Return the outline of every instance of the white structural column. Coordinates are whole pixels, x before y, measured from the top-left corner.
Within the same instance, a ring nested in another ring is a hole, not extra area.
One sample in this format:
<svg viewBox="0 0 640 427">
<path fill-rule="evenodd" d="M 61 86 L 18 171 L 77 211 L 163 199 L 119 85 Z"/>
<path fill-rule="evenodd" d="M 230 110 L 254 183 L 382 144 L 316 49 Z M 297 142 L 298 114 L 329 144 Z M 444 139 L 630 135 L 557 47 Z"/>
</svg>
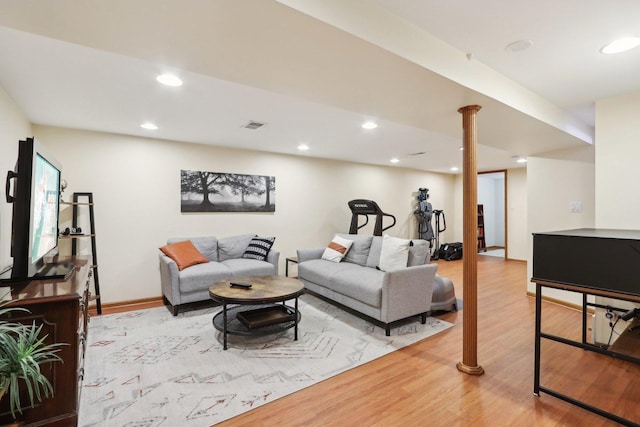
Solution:
<svg viewBox="0 0 640 427">
<path fill-rule="evenodd" d="M 471 375 L 482 375 L 484 371 L 477 361 L 477 211 L 477 113 L 482 107 L 478 105 L 469 105 L 459 109 L 463 119 L 463 254 L 463 293 L 464 305 L 463 328 L 463 360 L 457 364 L 458 370 Z"/>
</svg>

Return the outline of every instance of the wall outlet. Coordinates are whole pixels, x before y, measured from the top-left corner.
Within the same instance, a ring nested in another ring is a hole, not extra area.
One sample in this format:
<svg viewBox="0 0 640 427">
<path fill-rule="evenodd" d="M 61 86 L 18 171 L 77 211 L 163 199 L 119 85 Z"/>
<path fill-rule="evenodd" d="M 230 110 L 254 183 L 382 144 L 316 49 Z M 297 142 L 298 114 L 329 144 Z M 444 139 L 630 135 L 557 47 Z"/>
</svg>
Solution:
<svg viewBox="0 0 640 427">
<path fill-rule="evenodd" d="M 570 202 L 570 212 L 573 213 L 581 213 L 582 211 L 582 202 L 580 201 L 574 201 Z"/>
</svg>

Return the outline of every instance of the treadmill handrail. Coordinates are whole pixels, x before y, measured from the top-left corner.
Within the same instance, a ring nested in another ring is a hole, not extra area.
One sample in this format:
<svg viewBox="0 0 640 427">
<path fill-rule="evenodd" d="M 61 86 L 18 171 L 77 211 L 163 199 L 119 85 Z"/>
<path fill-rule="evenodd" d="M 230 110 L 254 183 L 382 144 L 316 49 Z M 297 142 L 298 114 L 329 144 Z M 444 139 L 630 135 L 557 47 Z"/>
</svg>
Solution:
<svg viewBox="0 0 640 427">
<path fill-rule="evenodd" d="M 392 227 L 396 224 L 396 219 L 394 215 L 384 213 L 377 204 L 377 203 L 371 200 L 361 199 L 357 199 L 347 202 L 352 212 L 352 218 L 349 233 L 352 234 L 357 234 L 357 230 L 367 225 L 369 220 L 368 215 L 376 215 L 376 219 L 374 229 L 374 236 L 381 236 L 382 232 Z M 382 229 L 382 223 L 384 215 L 390 217 L 394 220 L 392 224 Z M 358 225 L 358 215 L 364 215 L 366 219 L 365 223 L 361 225 Z"/>
<path fill-rule="evenodd" d="M 395 216 L 390 214 L 382 213 L 383 216 L 388 216 L 392 218 L 393 219 L 393 223 L 390 225 L 386 227 L 381 230 L 383 232 L 390 228 L 391 228 L 396 225 L 396 220 Z"/>
</svg>

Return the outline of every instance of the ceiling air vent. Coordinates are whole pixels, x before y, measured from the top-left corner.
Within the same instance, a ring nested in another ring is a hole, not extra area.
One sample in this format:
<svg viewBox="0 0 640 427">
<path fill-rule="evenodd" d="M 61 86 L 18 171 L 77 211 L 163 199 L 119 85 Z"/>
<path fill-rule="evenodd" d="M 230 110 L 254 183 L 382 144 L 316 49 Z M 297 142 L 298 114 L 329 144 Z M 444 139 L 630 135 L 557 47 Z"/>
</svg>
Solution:
<svg viewBox="0 0 640 427">
<path fill-rule="evenodd" d="M 262 127 L 266 125 L 267 124 L 255 121 L 251 121 L 249 122 L 242 127 L 244 128 L 254 130 L 260 129 Z"/>
<path fill-rule="evenodd" d="M 411 153 L 408 155 L 413 156 L 417 156 L 429 154 L 426 152 L 414 152 L 416 153 Z"/>
</svg>

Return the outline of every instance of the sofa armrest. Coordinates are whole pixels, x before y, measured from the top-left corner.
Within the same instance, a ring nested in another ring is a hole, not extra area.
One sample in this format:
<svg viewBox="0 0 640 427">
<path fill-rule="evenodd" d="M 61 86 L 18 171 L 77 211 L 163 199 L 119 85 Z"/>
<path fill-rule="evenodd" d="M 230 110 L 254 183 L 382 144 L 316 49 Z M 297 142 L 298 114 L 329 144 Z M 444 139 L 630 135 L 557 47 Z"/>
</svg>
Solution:
<svg viewBox="0 0 640 427">
<path fill-rule="evenodd" d="M 319 259 L 321 258 L 325 248 L 314 248 L 310 249 L 297 249 L 298 264 L 299 263 L 313 259 Z"/>
<path fill-rule="evenodd" d="M 279 261 L 280 253 L 279 251 L 272 248 L 268 253 L 266 260 L 268 262 L 274 265 L 275 270 L 273 274 L 277 276 L 279 271 Z"/>
<path fill-rule="evenodd" d="M 179 288 L 179 271 L 176 263 L 172 259 L 161 253 L 159 256 L 160 272 L 162 293 L 172 305 L 180 305 L 181 302 Z"/>
<path fill-rule="evenodd" d="M 409 267 L 394 271 L 385 273 L 386 276 L 383 282 L 381 312 L 382 321 L 386 322 L 390 322 L 408 317 L 414 315 L 430 311 L 432 297 L 434 286 L 435 276 L 438 265 L 436 263 Z"/>
</svg>

